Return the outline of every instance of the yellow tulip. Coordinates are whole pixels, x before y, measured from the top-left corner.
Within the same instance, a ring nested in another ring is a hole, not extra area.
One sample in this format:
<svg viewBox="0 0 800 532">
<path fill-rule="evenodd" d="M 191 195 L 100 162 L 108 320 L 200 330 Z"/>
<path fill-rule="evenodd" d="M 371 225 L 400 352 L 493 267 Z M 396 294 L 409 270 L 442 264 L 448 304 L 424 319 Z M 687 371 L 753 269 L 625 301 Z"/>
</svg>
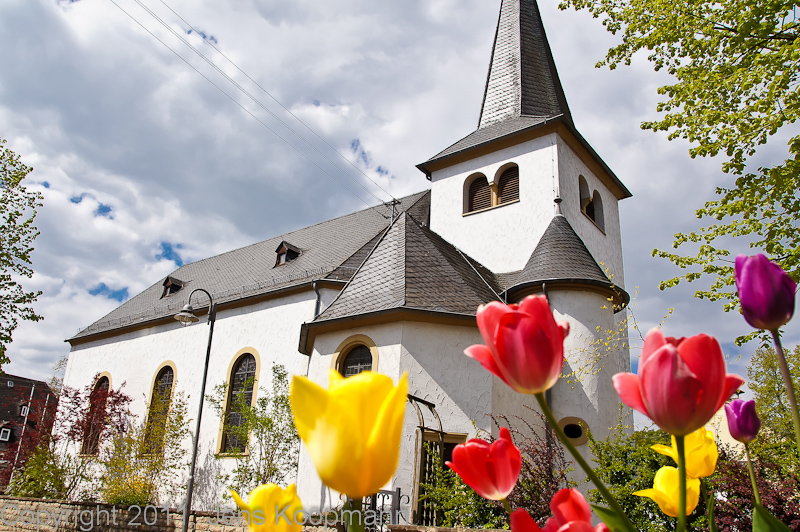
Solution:
<svg viewBox="0 0 800 532">
<path fill-rule="evenodd" d="M 244 511 L 248 520 L 250 532 L 301 532 L 303 523 L 302 504 L 296 492 L 296 486 L 293 484 L 284 489 L 274 484 L 257 486 L 249 495 L 248 503 L 244 502 L 236 492 L 231 490 L 232 495 L 239 508 Z"/>
<path fill-rule="evenodd" d="M 356 499 L 375 493 L 390 481 L 397 467 L 407 392 L 407 378 L 405 373 L 396 387 L 388 376 L 366 371 L 346 379 L 331 369 L 329 390 L 325 390 L 306 378 L 295 376 L 292 382 L 290 399 L 298 434 L 305 444 L 321 479 L 328 487 Z"/>
<path fill-rule="evenodd" d="M 718 456 L 718 451 L 712 431 L 701 428 L 696 431 L 685 436 L 684 443 L 687 477 L 696 479 L 710 476 L 714 472 Z M 672 446 L 670 447 L 661 444 L 653 445 L 652 449 L 659 453 L 671 457 L 677 464 L 678 460 L 677 446 L 675 436 L 672 436 Z"/>
<path fill-rule="evenodd" d="M 654 488 L 634 492 L 633 494 L 637 496 L 650 498 L 658 504 L 662 512 L 667 515 L 673 517 L 678 517 L 679 495 L 679 472 L 677 468 L 665 466 L 657 471 L 654 481 Z M 698 478 L 687 478 L 687 485 L 686 508 L 686 516 L 690 515 L 697 505 L 699 500 L 700 482 Z"/>
</svg>

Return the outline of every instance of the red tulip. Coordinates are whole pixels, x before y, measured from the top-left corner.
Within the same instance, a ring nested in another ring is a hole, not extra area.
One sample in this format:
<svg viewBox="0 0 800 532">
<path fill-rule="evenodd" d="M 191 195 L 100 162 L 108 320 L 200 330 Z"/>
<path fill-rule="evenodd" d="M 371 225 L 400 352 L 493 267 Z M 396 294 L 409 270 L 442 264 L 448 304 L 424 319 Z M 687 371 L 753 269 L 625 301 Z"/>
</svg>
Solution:
<svg viewBox="0 0 800 532">
<path fill-rule="evenodd" d="M 621 373 L 614 375 L 613 384 L 624 404 L 646 415 L 663 430 L 674 435 L 686 435 L 704 426 L 734 392 L 745 382 L 739 375 L 727 374 L 721 347 L 715 338 L 702 334 L 688 338 L 665 338 L 661 330 L 653 329 L 648 334 L 645 340 L 639 366 L 639 374 Z"/>
<path fill-rule="evenodd" d="M 453 461 L 445 463 L 460 476 L 464 482 L 470 486 L 481 496 L 490 500 L 502 500 L 506 498 L 515 486 L 520 473 L 521 465 L 521 455 L 519 450 L 513 443 L 510 432 L 503 426 L 500 430 L 500 438 L 491 444 L 481 439 L 472 439 L 464 444 L 457 445 L 453 451 L 452 457 Z"/>
<path fill-rule="evenodd" d="M 512 513 L 510 518 L 511 524 L 511 532 L 541 532 L 541 529 L 526 510 L 519 508 Z"/>
<path fill-rule="evenodd" d="M 543 392 L 552 387 L 559 378 L 563 363 L 563 341 L 569 330 L 569 324 L 565 322 L 557 324 L 545 296 L 528 296 L 518 305 L 506 305 L 497 301 L 479 307 L 477 313 L 478 326 L 486 345 L 474 345 L 467 348 L 464 353 L 479 362 L 487 370 L 500 378 L 513 389 L 523 394 L 535 394 Z"/>
<path fill-rule="evenodd" d="M 542 530 L 524 509 L 516 509 L 511 516 L 511 532 L 610 532 L 609 527 L 602 522 L 595 527 L 591 526 L 591 510 L 583 495 L 576 489 L 570 488 L 558 491 L 551 500 L 550 506 L 553 516 L 547 520 L 546 526 Z"/>
</svg>

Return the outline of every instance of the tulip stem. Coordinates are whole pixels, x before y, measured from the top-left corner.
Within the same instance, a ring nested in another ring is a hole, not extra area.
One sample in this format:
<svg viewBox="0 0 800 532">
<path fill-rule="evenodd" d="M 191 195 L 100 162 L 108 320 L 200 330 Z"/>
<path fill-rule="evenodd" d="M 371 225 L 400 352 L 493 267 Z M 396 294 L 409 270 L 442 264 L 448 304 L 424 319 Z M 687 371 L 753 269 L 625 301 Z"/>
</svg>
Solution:
<svg viewBox="0 0 800 532">
<path fill-rule="evenodd" d="M 686 514 L 687 484 L 686 465 L 684 439 L 684 435 L 674 435 L 677 449 L 679 472 L 679 495 L 678 518 L 678 523 L 677 532 L 685 532 L 686 528 Z"/>
<path fill-rule="evenodd" d="M 507 498 L 501 500 L 502 503 L 504 508 L 510 516 L 512 513 L 512 509 L 507 499 Z"/>
<path fill-rule="evenodd" d="M 749 473 L 753 489 L 754 497 L 756 504 L 761 505 L 761 502 L 756 480 L 754 469 L 749 449 L 749 447 L 745 442 L 745 449 L 748 466 Z"/>
<path fill-rule="evenodd" d="M 346 504 L 351 511 L 346 517 L 347 532 L 365 532 L 365 530 L 362 509 L 362 499 L 360 498 L 356 499 L 350 498 Z"/>
<path fill-rule="evenodd" d="M 770 331 L 776 347 L 776 351 L 780 365 L 781 371 L 786 389 L 791 411 L 794 428 L 796 443 L 796 450 L 800 456 L 800 417 L 791 374 L 785 357 L 778 329 Z"/>
<path fill-rule="evenodd" d="M 616 499 L 578 451 L 572 444 L 562 430 L 555 419 L 549 407 L 545 398 L 544 393 L 538 393 L 533 396 L 535 396 L 548 422 L 556 433 L 558 437 L 586 474 L 590 481 L 595 485 L 611 508 L 624 522 L 628 531 L 637 531 L 636 527 L 630 520 Z"/>
</svg>

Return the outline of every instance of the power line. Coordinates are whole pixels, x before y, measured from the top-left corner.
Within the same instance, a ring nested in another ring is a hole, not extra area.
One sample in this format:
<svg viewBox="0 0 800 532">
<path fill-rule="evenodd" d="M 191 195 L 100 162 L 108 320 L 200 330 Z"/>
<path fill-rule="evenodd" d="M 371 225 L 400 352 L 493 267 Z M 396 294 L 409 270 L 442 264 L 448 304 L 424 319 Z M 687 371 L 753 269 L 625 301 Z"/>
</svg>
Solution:
<svg viewBox="0 0 800 532">
<path fill-rule="evenodd" d="M 135 18 L 114 0 L 110 0 L 114 5 L 135 22 L 143 29 L 180 59 L 239 107 L 275 135 L 299 154 L 305 158 L 325 174 L 331 178 L 351 194 L 371 209 L 374 207 L 346 186 L 346 185 L 293 145 L 277 132 L 240 103 L 213 81 L 195 67 Z M 385 219 L 389 219 L 389 217 L 377 211 L 374 211 Z M 382 203 L 382 200 L 367 190 L 368 193 Z M 363 188 L 363 185 L 358 184 Z"/>
<path fill-rule="evenodd" d="M 394 200 L 395 198 L 348 159 L 332 146 L 301 119 L 285 106 L 267 90 L 243 70 L 232 60 L 211 42 L 204 34 L 195 28 L 163 0 L 158 0 L 168 9 L 193 31 L 203 38 L 204 42 L 211 46 L 215 50 L 242 74 L 253 83 L 290 115 L 306 128 L 310 132 L 325 144 L 341 158 L 382 191 Z"/>
<path fill-rule="evenodd" d="M 207 57 L 173 29 L 162 19 L 139 0 L 133 0 L 146 11 L 163 26 L 193 51 L 201 58 L 261 108 L 269 114 L 308 146 L 310 147 L 328 162 L 341 172 L 338 166 L 303 137 L 265 106 L 256 98 L 223 71 Z M 382 203 L 382 199 L 378 197 L 360 183 L 348 175 L 343 173 L 343 175 L 358 185 L 359 187 L 378 201 Z M 365 175 L 369 181 L 373 181 Z"/>
</svg>

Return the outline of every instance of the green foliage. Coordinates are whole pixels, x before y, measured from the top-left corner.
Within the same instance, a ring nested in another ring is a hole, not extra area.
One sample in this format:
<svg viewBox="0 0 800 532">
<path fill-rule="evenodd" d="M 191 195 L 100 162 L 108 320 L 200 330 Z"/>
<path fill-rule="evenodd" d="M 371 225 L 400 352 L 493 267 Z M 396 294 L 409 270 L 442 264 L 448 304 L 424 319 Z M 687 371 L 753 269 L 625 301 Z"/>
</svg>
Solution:
<svg viewBox="0 0 800 532">
<path fill-rule="evenodd" d="M 423 493 L 421 499 L 431 501 L 441 517 L 441 523 L 437 522 L 437 526 L 466 528 L 509 529 L 509 519 L 500 502 L 486 500 L 465 484 L 455 472 L 445 465 L 436 461 L 431 482 L 422 484 L 420 488 Z M 436 453 L 435 448 L 430 443 L 426 443 L 428 453 Z"/>
<path fill-rule="evenodd" d="M 727 301 L 726 311 L 738 306 L 733 288 L 733 269 L 728 250 L 716 243 L 728 237 L 740 238 L 776 259 L 794 278 L 800 278 L 800 233 L 796 229 L 800 215 L 800 200 L 795 193 L 800 187 L 800 136 L 793 127 L 787 145 L 788 156 L 782 163 L 752 171 L 746 164 L 759 147 L 780 130 L 795 123 L 800 115 L 800 44 L 796 2 L 789 1 L 733 0 L 703 0 L 679 4 L 662 0 L 563 0 L 560 8 L 588 9 L 613 34 L 621 33 L 621 43 L 611 48 L 598 66 L 629 64 L 634 54 L 645 49 L 656 70 L 664 69 L 674 77 L 676 83 L 658 88 L 665 99 L 657 106 L 661 118 L 641 124 L 644 129 L 669 132 L 669 139 L 682 138 L 691 142 L 690 156 L 724 156 L 722 170 L 736 177 L 734 185 L 716 189 L 718 198 L 695 212 L 712 223 L 688 234 L 676 233 L 673 248 L 689 243 L 696 245 L 696 254 L 685 255 L 656 249 L 653 253 L 691 271 L 662 283 L 662 289 L 710 275 L 714 280 L 709 289 L 697 291 L 696 297 Z"/>
<path fill-rule="evenodd" d="M 12 334 L 18 325 L 18 320 L 38 321 L 43 318 L 34 312 L 32 305 L 42 292 L 25 292 L 19 281 L 20 277 L 32 277 L 31 261 L 32 245 L 39 232 L 33 224 L 37 208 L 42 207 L 42 195 L 37 192 L 28 192 L 21 182 L 33 169 L 21 162 L 19 156 L 4 146 L 6 140 L 0 138 L 0 232 L 3 236 L 0 242 L 0 367 L 10 361 L 5 351 L 12 340 Z"/>
<path fill-rule="evenodd" d="M 48 442 L 43 442 L 37 447 L 28 460 L 24 469 L 13 477 L 6 491 L 10 496 L 21 497 L 61 499 L 68 499 L 73 490 L 71 484 L 79 475 L 74 474 L 79 459 L 70 455 L 59 455 Z"/>
<path fill-rule="evenodd" d="M 619 429 L 603 441 L 596 439 L 589 434 L 589 446 L 595 458 L 595 472 L 612 493 L 637 529 L 643 532 L 660 532 L 666 530 L 675 530 L 677 520 L 663 514 L 656 503 L 650 499 L 633 495 L 634 492 L 651 488 L 657 471 L 664 466 L 678 467 L 670 458 L 659 454 L 652 450 L 651 446 L 657 444 L 671 445 L 668 435 L 658 430 L 640 430 L 628 435 Z M 701 495 L 700 503 L 688 520 L 688 530 L 708 530 L 705 514 L 706 506 L 705 496 Z M 598 490 L 591 490 L 588 495 L 589 501 L 604 505 L 605 501 Z"/>
<path fill-rule="evenodd" d="M 765 347 L 757 350 L 753 355 L 748 366 L 748 387 L 752 390 L 756 404 L 756 410 L 762 422 L 762 427 L 757 438 L 750 445 L 751 451 L 764 461 L 779 465 L 783 476 L 790 474 L 800 477 L 800 466 L 794 441 L 794 434 L 787 393 L 785 388 L 776 353 L 772 347 Z M 800 344 L 793 349 L 785 349 L 785 355 L 793 381 L 795 390 L 800 390 Z"/>
<path fill-rule="evenodd" d="M 501 423 L 509 428 L 516 446 L 521 450 L 522 465 L 518 483 L 507 499 L 513 509 L 524 508 L 535 521 L 542 525 L 551 516 L 550 501 L 557 491 L 565 487 L 575 486 L 568 476 L 572 469 L 564 454 L 564 448 L 558 443 L 554 432 L 546 426 L 544 418 L 538 411 L 526 406 L 531 411 L 531 418 L 538 418 L 540 422 L 535 424 L 518 417 L 508 418 L 502 415 L 492 419 L 497 427 Z M 461 480 L 459 476 L 443 463 L 433 468 L 432 481 L 421 484 L 421 499 L 431 501 L 441 519 L 436 526 L 470 528 L 509 528 L 509 517 L 499 502 L 485 500 Z M 430 446 L 426 452 L 436 452 Z"/>
<path fill-rule="evenodd" d="M 124 433 L 116 435 L 102 454 L 100 461 L 103 471 L 100 481 L 100 491 L 105 501 L 112 504 L 141 505 L 158 502 L 160 497 L 173 501 L 181 496 L 183 488 L 180 475 L 185 469 L 187 451 L 182 444 L 189 436 L 186 400 L 182 393 L 178 393 L 172 399 L 156 396 L 152 399 L 147 420 L 139 425 L 132 424 Z"/>
<path fill-rule="evenodd" d="M 288 374 L 284 366 L 275 364 L 272 368 L 272 390 L 260 388 L 254 405 L 250 403 L 246 394 L 241 394 L 228 405 L 229 411 L 225 412 L 226 398 L 230 401 L 229 385 L 225 384 L 216 386 L 213 393 L 206 398 L 224 421 L 223 425 L 228 437 L 233 437 L 235 441 L 242 442 L 242 448 L 231 455 L 237 464 L 230 475 L 224 475 L 219 480 L 239 493 L 248 493 L 258 485 L 272 483 L 285 486 L 296 474 L 299 449 L 299 437 L 296 430 L 289 400 L 289 385 Z"/>
</svg>

